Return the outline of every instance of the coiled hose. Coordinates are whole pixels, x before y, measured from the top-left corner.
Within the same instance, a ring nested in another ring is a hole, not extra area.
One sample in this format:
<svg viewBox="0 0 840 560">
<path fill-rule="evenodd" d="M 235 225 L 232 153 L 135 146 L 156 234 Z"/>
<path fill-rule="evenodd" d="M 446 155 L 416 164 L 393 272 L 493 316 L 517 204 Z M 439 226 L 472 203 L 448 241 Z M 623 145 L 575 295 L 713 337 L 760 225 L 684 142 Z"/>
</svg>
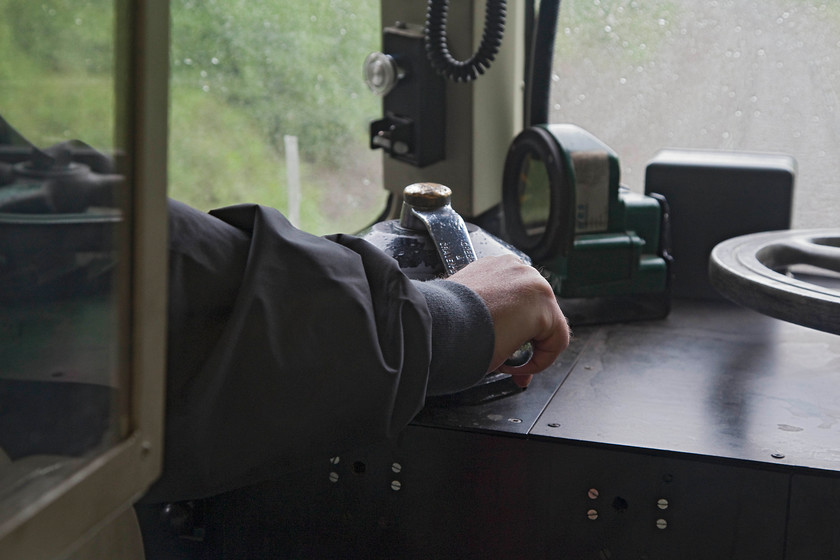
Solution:
<svg viewBox="0 0 840 560">
<path fill-rule="evenodd" d="M 485 20 L 481 43 L 472 57 L 463 61 L 456 60 L 450 53 L 447 42 L 446 29 L 449 0 L 428 0 L 425 30 L 425 41 L 427 56 L 431 65 L 439 74 L 457 82 L 466 82 L 474 80 L 489 68 L 501 44 L 504 33 L 506 10 L 505 0 L 486 0 Z"/>
</svg>

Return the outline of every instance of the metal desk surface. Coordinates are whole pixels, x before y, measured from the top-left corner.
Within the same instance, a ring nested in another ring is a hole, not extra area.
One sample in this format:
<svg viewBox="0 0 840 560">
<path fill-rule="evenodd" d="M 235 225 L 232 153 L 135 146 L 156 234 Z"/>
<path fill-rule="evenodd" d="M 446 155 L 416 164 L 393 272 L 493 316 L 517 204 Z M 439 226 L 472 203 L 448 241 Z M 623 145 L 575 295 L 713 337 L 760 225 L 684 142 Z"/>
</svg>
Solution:
<svg viewBox="0 0 840 560">
<path fill-rule="evenodd" d="M 663 451 L 840 472 L 840 337 L 779 321 L 724 302 L 676 300 L 670 315 L 662 320 L 575 328 L 571 347 L 552 368 L 538 375 L 526 391 L 504 390 L 443 403 L 434 402 L 417 418 L 416 425 L 516 434 L 524 436 Z"/>
</svg>

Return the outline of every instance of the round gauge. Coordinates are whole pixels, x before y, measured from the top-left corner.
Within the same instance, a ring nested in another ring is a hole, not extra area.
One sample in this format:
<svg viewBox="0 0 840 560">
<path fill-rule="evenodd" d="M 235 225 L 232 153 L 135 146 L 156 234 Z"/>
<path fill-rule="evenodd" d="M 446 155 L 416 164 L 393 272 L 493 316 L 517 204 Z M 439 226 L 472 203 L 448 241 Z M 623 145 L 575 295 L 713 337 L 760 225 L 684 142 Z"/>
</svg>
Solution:
<svg viewBox="0 0 840 560">
<path fill-rule="evenodd" d="M 503 207 L 505 224 L 510 241 L 537 261 L 567 254 L 573 241 L 573 217 L 574 193 L 565 158 L 558 143 L 551 133 L 541 126 L 527 128 L 515 138 L 509 150 L 505 163 L 503 178 Z"/>
</svg>

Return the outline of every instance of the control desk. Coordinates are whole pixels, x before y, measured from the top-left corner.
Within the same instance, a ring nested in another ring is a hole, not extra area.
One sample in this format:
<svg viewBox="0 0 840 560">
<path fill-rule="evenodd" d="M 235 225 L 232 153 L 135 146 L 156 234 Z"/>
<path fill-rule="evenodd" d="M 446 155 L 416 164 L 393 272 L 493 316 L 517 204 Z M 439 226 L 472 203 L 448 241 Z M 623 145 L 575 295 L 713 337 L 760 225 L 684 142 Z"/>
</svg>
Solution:
<svg viewBox="0 0 840 560">
<path fill-rule="evenodd" d="M 552 368 L 536 376 L 528 390 L 521 391 L 502 380 L 447 399 L 432 400 L 396 441 L 326 459 L 308 471 L 193 504 L 203 543 L 215 557 L 238 557 L 245 553 L 267 557 L 656 559 L 661 558 L 804 559 L 840 557 L 840 376 L 840 337 L 783 322 L 724 302 L 677 300 L 666 319 L 575 328 L 572 344 Z"/>
</svg>

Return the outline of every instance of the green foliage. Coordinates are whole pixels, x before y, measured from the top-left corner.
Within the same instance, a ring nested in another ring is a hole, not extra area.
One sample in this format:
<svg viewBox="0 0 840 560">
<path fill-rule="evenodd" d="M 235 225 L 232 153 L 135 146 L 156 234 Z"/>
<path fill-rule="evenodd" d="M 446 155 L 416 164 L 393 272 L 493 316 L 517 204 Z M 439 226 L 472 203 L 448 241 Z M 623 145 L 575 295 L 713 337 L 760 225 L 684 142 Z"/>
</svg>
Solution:
<svg viewBox="0 0 840 560">
<path fill-rule="evenodd" d="M 302 190 L 301 228 L 317 233 L 357 230 L 372 218 L 385 203 L 380 187 L 364 183 L 365 171 L 354 173 L 359 151 L 374 159 L 367 148 L 366 123 L 380 111 L 380 101 L 366 90 L 361 77 L 361 61 L 379 44 L 378 9 L 375 1 L 321 0 L 301 3 L 254 0 L 172 0 L 170 187 L 172 195 L 203 209 L 234 202 L 257 202 L 286 210 L 286 183 L 283 135 L 297 135 L 300 149 Z M 353 192 L 352 199 L 335 212 L 334 191 Z"/>
<path fill-rule="evenodd" d="M 283 135 L 299 136 L 303 156 L 311 161 L 339 163 L 345 153 L 344 144 L 364 130 L 366 121 L 361 116 L 376 114 L 379 101 L 367 92 L 361 78 L 361 66 L 364 56 L 378 45 L 378 17 L 375 3 L 343 0 L 317 0 L 305 2 L 280 2 L 264 0 L 174 0 L 172 4 L 172 84 L 201 90 L 243 111 L 259 126 L 264 140 L 281 152 Z"/>
<path fill-rule="evenodd" d="M 31 2 L 27 0 L 3 0 L 0 6 L 0 78 L 3 103 L 0 114 L 32 142 L 40 146 L 47 146 L 67 139 L 78 138 L 102 149 L 113 148 L 114 116 L 114 81 L 111 73 L 113 57 L 113 6 L 106 0 L 94 0 L 78 4 L 70 0 L 50 2 Z"/>
<path fill-rule="evenodd" d="M 647 60 L 657 47 L 672 23 L 673 15 L 678 8 L 673 0 L 577 0 L 562 3 L 558 31 L 558 51 L 555 57 L 576 60 L 590 56 L 610 56 L 611 52 L 619 53 L 624 58 L 630 58 L 640 61 Z M 601 24 L 593 26 L 593 21 Z"/>
<path fill-rule="evenodd" d="M 361 77 L 361 61 L 379 44 L 378 3 L 365 0 L 320 0 L 309 2 L 222 0 L 172 0 L 171 88 L 169 186 L 171 195 L 202 209 L 240 202 L 257 202 L 286 210 L 286 183 L 283 135 L 299 137 L 302 188 L 301 227 L 313 232 L 353 231 L 363 226 L 382 209 L 386 195 L 371 179 L 371 168 L 378 168 L 379 154 L 367 149 L 366 123 L 379 114 L 381 101 L 366 90 Z M 35 144 L 44 147 L 73 137 L 106 151 L 114 147 L 114 2 L 110 0 L 0 0 L 0 68 L 1 114 Z M 340 187 L 340 196 L 331 195 Z"/>
<path fill-rule="evenodd" d="M 31 142 L 39 147 L 46 147 L 69 139 L 80 139 L 101 150 L 111 150 L 114 145 L 114 87 L 110 76 L 89 77 L 82 76 L 74 78 L 46 77 L 30 81 L 5 84 L 3 94 L 5 100 L 0 114 Z"/>
<path fill-rule="evenodd" d="M 88 0 L 84 2 L 73 0 L 3 0 L 0 18 L 11 24 L 9 29 L 12 42 L 18 49 L 40 63 L 45 70 L 64 72 L 82 70 L 92 73 L 110 72 L 113 64 L 113 34 L 114 4 L 112 0 Z"/>
<path fill-rule="evenodd" d="M 170 117 L 170 159 L 169 172 L 170 196 L 203 210 L 249 201 L 282 209 L 286 209 L 285 162 L 268 144 L 253 141 L 260 136 L 256 126 L 241 112 L 228 110 L 220 101 L 195 90 L 175 88 L 172 93 L 174 101 Z M 309 189 L 301 204 L 301 226 L 311 231 L 321 226 L 319 203 L 322 194 L 316 189 Z"/>
</svg>

